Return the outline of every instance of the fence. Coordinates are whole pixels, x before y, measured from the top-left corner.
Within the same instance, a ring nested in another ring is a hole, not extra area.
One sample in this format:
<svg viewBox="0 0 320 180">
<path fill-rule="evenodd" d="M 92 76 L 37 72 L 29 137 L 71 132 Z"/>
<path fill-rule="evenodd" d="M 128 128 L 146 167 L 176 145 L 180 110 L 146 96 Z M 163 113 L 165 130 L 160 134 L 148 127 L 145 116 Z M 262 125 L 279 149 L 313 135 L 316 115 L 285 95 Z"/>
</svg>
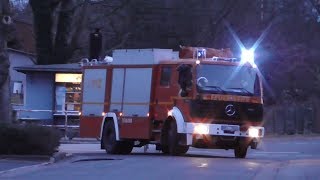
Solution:
<svg viewBox="0 0 320 180">
<path fill-rule="evenodd" d="M 15 109 L 15 119 L 21 123 L 32 123 L 39 124 L 43 126 L 56 128 L 62 130 L 64 130 L 64 138 L 67 139 L 71 139 L 74 137 L 69 131 L 69 129 L 74 129 L 79 130 L 79 119 L 78 117 L 78 122 L 74 125 L 69 124 L 70 117 L 79 116 L 81 112 L 77 111 L 65 111 L 45 110 L 39 110 L 19 109 Z M 29 117 L 22 117 L 21 114 L 22 112 L 41 113 L 45 112 L 48 113 L 52 113 L 53 116 L 63 116 L 64 118 L 63 124 L 55 124 L 54 119 L 53 117 L 52 122 L 52 124 L 48 124 L 45 119 L 39 118 Z"/>
<path fill-rule="evenodd" d="M 315 124 L 317 118 L 316 118 L 315 114 L 315 109 L 311 107 L 299 106 L 290 106 L 292 107 L 284 106 L 281 106 L 277 107 L 269 107 L 265 108 L 265 112 L 264 119 L 265 124 L 264 125 L 266 129 L 266 133 L 271 134 L 309 134 L 315 131 L 315 127 L 313 127 Z"/>
</svg>

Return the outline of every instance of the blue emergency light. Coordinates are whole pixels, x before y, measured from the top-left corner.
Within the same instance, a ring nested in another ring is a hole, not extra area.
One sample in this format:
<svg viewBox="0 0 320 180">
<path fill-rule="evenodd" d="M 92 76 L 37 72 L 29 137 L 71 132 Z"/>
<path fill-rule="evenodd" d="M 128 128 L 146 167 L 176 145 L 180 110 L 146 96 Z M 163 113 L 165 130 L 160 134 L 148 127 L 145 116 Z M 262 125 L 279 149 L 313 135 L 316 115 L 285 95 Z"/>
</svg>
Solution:
<svg viewBox="0 0 320 180">
<path fill-rule="evenodd" d="M 197 52 L 197 58 L 206 58 L 206 50 L 204 49 L 197 49 L 196 54 Z"/>
<path fill-rule="evenodd" d="M 254 61 L 254 49 L 250 48 L 252 49 L 247 49 L 243 48 L 241 49 L 242 53 L 241 58 L 241 63 L 243 64 L 248 62 L 249 63 L 254 67 L 256 67 L 256 65 Z"/>
</svg>

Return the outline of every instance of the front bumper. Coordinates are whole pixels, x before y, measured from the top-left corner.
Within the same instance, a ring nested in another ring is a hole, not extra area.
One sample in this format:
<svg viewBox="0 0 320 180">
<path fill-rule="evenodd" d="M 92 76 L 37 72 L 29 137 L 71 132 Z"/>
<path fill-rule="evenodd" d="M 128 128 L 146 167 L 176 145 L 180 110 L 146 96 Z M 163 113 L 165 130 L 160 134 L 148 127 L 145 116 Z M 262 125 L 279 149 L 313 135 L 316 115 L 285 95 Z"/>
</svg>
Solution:
<svg viewBox="0 0 320 180">
<path fill-rule="evenodd" d="M 241 131 L 239 125 L 218 124 L 214 124 L 194 123 L 185 123 L 186 132 L 187 138 L 187 145 L 192 145 L 193 143 L 193 137 L 198 135 L 197 127 L 201 126 L 201 129 L 205 129 L 201 135 L 210 136 L 231 137 L 239 137 L 257 139 L 264 137 L 265 130 L 264 127 L 256 126 L 251 126 L 245 131 Z M 253 130 L 259 133 L 253 133 L 252 132 L 252 131 Z"/>
</svg>

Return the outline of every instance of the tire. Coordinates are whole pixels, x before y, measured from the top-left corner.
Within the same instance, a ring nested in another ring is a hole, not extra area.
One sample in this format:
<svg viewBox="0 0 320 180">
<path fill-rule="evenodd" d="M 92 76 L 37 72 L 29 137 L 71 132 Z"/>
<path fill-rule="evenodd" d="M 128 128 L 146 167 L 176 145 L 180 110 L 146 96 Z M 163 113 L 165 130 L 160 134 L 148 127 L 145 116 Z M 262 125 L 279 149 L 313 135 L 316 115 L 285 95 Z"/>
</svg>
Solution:
<svg viewBox="0 0 320 180">
<path fill-rule="evenodd" d="M 180 154 L 186 154 L 188 152 L 189 148 L 189 146 L 180 146 L 179 149 Z"/>
<path fill-rule="evenodd" d="M 120 149 L 122 149 L 121 147 L 121 143 L 116 141 L 116 135 L 114 126 L 114 122 L 112 120 L 108 120 L 105 125 L 103 133 L 103 139 L 104 147 L 107 153 L 110 154 L 120 154 Z"/>
<path fill-rule="evenodd" d="M 120 143 L 119 153 L 121 154 L 130 154 L 132 152 L 133 148 L 133 142 L 127 141 L 123 141 L 121 142 Z"/>
<path fill-rule="evenodd" d="M 248 147 L 243 145 L 239 145 L 237 146 L 236 146 L 234 150 L 234 154 L 236 158 L 245 158 L 246 156 Z"/>
<path fill-rule="evenodd" d="M 186 153 L 188 151 L 189 147 L 190 146 L 186 146 L 178 145 L 179 141 L 179 134 L 177 132 L 177 126 L 175 121 L 171 121 L 169 126 L 167 138 L 168 137 L 167 141 L 168 143 L 168 153 L 171 155 L 182 155 Z"/>
<path fill-rule="evenodd" d="M 257 149 L 258 143 L 256 142 L 252 142 L 251 145 L 251 149 Z"/>
<path fill-rule="evenodd" d="M 169 154 L 169 147 L 167 146 L 163 146 L 161 149 L 162 153 L 167 154 Z"/>
</svg>

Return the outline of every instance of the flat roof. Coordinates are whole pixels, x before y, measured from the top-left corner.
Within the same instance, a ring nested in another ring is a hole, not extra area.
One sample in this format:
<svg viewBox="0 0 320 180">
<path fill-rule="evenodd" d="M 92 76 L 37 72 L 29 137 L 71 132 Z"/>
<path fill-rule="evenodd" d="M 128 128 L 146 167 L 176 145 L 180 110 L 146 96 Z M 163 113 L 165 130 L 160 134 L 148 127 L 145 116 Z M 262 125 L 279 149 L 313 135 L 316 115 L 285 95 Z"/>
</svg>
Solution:
<svg viewBox="0 0 320 180">
<path fill-rule="evenodd" d="M 73 64 L 60 64 L 42 65 L 35 65 L 17 66 L 12 68 L 17 71 L 22 73 L 35 72 L 54 72 L 73 73 L 80 73 L 82 72 L 80 64 L 76 63 L 71 63 Z"/>
</svg>

